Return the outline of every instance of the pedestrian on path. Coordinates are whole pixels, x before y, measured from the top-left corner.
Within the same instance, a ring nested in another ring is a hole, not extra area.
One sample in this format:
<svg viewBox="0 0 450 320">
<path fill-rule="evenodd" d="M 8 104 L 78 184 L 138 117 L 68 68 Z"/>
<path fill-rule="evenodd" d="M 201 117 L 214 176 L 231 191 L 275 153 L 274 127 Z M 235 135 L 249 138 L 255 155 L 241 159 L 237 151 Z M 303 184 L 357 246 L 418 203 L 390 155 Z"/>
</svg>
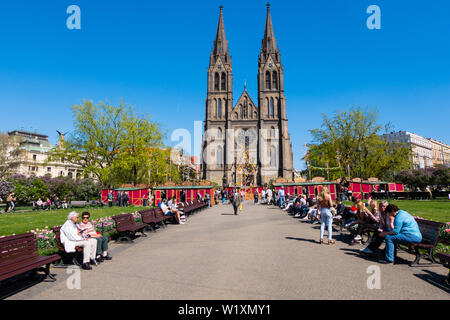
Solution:
<svg viewBox="0 0 450 320">
<path fill-rule="evenodd" d="M 333 207 L 333 204 L 328 188 L 324 186 L 318 196 L 318 205 L 322 223 L 321 222 L 320 235 L 320 244 L 324 243 L 323 242 L 324 229 L 327 225 L 328 233 L 328 244 L 331 245 L 336 242 L 332 239 L 332 228 L 333 216 L 331 212 L 331 208 Z"/>
<path fill-rule="evenodd" d="M 232 204 L 233 204 L 234 212 L 235 215 L 238 215 L 238 211 L 239 207 L 241 204 L 241 196 L 238 191 L 237 189 L 236 189 L 233 195 Z"/>
</svg>

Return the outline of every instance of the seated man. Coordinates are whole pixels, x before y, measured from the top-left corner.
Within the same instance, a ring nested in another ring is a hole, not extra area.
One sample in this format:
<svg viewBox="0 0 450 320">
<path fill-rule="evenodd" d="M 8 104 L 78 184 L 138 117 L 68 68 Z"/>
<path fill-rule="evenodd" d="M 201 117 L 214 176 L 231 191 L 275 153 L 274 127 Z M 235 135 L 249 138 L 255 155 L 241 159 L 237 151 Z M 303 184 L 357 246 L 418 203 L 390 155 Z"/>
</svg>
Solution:
<svg viewBox="0 0 450 320">
<path fill-rule="evenodd" d="M 83 247 L 83 260 L 82 269 L 88 270 L 92 270 L 91 264 L 97 265 L 95 258 L 97 243 L 95 239 L 90 238 L 86 240 L 82 236 L 77 226 L 78 218 L 79 214 L 74 211 L 69 214 L 67 220 L 63 225 L 60 230 L 60 241 L 64 246 L 64 250 L 68 253 L 74 253 L 76 247 Z"/>
<path fill-rule="evenodd" d="M 160 205 L 160 207 L 165 216 L 171 216 L 176 215 L 178 223 L 180 224 L 184 224 L 185 223 L 181 221 L 180 212 L 179 210 L 173 208 L 169 209 L 169 208 L 167 205 L 167 199 L 163 199 L 163 200 Z"/>
<path fill-rule="evenodd" d="M 387 264 L 394 262 L 395 248 L 396 244 L 405 244 L 413 242 L 418 243 L 422 242 L 422 236 L 418 225 L 413 216 L 407 212 L 399 209 L 396 205 L 389 204 L 385 210 L 386 214 L 390 216 L 395 218 L 394 223 L 394 229 L 389 232 L 383 232 L 379 234 L 380 237 L 384 237 L 386 242 L 385 255 L 385 259 L 379 260 L 380 263 Z"/>
</svg>

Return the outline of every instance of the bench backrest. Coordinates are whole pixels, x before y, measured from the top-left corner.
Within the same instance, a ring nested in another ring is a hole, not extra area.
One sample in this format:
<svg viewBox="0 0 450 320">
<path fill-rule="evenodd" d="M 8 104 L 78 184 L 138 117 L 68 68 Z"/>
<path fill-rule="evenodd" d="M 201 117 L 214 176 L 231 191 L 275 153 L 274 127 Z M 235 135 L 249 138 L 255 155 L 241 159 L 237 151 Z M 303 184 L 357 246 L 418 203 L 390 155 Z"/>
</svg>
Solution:
<svg viewBox="0 0 450 320">
<path fill-rule="evenodd" d="M 443 224 L 438 222 L 420 219 L 416 219 L 417 222 L 421 233 L 422 235 L 422 243 L 434 245 L 436 245 L 439 239 L 439 234 L 441 227 L 442 229 Z"/>
<path fill-rule="evenodd" d="M 57 227 L 53 227 L 52 230 L 54 233 L 56 237 L 56 243 L 58 248 L 60 252 L 64 252 L 65 250 L 65 249 L 61 242 L 60 235 L 60 231 L 61 227 L 59 226 Z"/>
<path fill-rule="evenodd" d="M 152 222 L 155 216 L 155 209 L 147 209 L 149 210 L 145 210 L 139 211 L 139 215 L 140 214 L 142 218 L 142 222 L 146 223 L 148 221 Z"/>
<path fill-rule="evenodd" d="M 37 247 L 37 242 L 34 234 L 32 233 L 23 234 L 17 235 L 0 238 L 0 268 L 5 268 L 12 265 L 16 263 L 39 255 Z"/>
<path fill-rule="evenodd" d="M 133 225 L 135 224 L 134 219 L 132 214 L 123 214 L 118 216 L 114 216 L 111 218 L 115 221 L 116 225 L 116 229 L 119 231 L 123 231 L 121 230 L 125 229 L 131 225 Z"/>
</svg>

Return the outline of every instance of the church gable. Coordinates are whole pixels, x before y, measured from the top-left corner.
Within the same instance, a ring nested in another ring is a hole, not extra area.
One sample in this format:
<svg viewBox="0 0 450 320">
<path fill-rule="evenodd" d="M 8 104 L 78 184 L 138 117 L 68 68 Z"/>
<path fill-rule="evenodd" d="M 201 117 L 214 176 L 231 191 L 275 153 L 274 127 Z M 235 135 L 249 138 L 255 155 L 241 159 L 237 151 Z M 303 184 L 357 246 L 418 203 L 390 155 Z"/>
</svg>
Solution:
<svg viewBox="0 0 450 320">
<path fill-rule="evenodd" d="M 257 120 L 258 118 L 258 109 L 246 90 L 244 90 L 244 91 L 231 112 L 232 112 L 231 117 L 232 120 Z"/>
</svg>

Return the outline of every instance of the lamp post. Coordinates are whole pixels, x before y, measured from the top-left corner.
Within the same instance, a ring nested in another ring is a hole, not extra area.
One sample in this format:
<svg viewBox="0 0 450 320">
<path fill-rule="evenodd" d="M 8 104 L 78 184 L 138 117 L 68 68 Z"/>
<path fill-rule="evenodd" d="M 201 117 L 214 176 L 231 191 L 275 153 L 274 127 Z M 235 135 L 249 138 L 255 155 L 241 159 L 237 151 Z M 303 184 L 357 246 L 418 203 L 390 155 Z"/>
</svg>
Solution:
<svg viewBox="0 0 450 320">
<path fill-rule="evenodd" d="M 360 147 L 360 145 L 358 145 L 357 151 L 359 154 L 359 159 L 360 175 L 360 184 L 361 196 L 361 200 L 364 200 L 364 196 L 362 180 L 362 164 L 361 155 L 362 151 Z"/>
</svg>

